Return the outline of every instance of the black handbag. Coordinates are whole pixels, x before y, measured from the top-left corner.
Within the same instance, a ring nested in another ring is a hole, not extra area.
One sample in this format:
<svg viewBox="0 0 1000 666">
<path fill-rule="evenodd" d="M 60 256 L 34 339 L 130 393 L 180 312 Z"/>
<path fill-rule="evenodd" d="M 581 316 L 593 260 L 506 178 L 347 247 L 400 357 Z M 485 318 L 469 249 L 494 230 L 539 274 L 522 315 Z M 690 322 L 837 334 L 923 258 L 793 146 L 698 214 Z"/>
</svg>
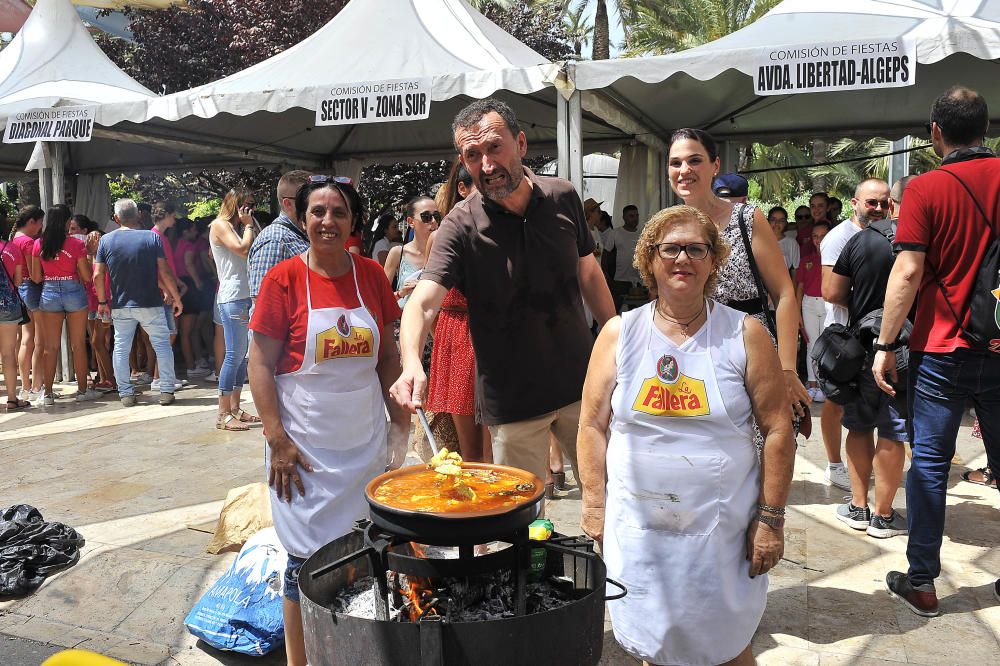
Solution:
<svg viewBox="0 0 1000 666">
<path fill-rule="evenodd" d="M 21 311 L 21 318 L 19 323 L 22 325 L 29 323 L 30 319 L 29 311 L 25 303 L 21 297 L 18 289 L 14 283 L 14 279 L 9 272 L 1 259 L 0 261 L 0 265 L 3 265 L 4 272 L 18 300 Z M 7 245 L 9 241 L 4 241 L 3 250 L 0 250 L 1 253 L 6 250 Z"/>
</svg>

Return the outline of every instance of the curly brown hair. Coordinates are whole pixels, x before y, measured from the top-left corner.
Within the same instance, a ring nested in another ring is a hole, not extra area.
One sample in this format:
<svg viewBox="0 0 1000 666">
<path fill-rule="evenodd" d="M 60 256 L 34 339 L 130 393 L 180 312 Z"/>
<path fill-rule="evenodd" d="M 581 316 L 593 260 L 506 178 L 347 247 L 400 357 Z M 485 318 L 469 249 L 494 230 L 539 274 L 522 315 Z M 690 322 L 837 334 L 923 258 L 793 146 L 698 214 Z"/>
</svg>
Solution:
<svg viewBox="0 0 1000 666">
<path fill-rule="evenodd" d="M 713 269 L 704 287 L 705 296 L 710 296 L 715 292 L 720 268 L 729 257 L 730 247 L 720 234 L 717 226 L 711 218 L 699 209 L 684 205 L 677 205 L 657 212 L 644 226 L 637 242 L 633 264 L 638 269 L 645 284 L 650 290 L 656 291 L 657 285 L 652 269 L 653 262 L 657 259 L 655 246 L 667 231 L 675 226 L 690 222 L 696 223 L 700 228 L 705 242 L 709 245 L 713 264 Z"/>
</svg>

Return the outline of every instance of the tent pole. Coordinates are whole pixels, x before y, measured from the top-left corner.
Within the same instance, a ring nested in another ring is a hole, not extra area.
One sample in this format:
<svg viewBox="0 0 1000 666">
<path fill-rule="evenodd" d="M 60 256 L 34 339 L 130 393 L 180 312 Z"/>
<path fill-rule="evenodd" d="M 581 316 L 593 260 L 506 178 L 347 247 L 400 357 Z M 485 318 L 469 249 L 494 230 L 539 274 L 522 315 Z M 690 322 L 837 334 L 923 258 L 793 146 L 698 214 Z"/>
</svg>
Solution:
<svg viewBox="0 0 1000 666">
<path fill-rule="evenodd" d="M 52 195 L 52 190 L 50 176 L 50 169 L 42 167 L 38 169 L 39 197 L 39 201 L 40 207 L 44 212 L 51 208 L 53 202 Z"/>
<path fill-rule="evenodd" d="M 910 152 L 889 155 L 888 181 L 890 186 L 909 173 Z M 908 135 L 900 139 L 892 142 L 892 152 L 907 150 L 910 146 L 910 136 Z"/>
<path fill-rule="evenodd" d="M 569 137 L 568 126 L 568 118 L 569 110 L 568 101 L 564 99 L 558 90 L 556 90 L 557 124 L 557 175 L 561 178 L 568 180 L 570 179 Z"/>
<path fill-rule="evenodd" d="M 64 159 L 66 150 L 66 146 L 65 142 L 50 142 L 52 172 L 52 199 L 54 204 L 62 204 L 66 203 L 65 192 L 65 178 Z"/>
<path fill-rule="evenodd" d="M 577 90 L 572 93 L 568 105 L 569 149 L 569 167 L 570 179 L 579 194 L 583 197 L 583 192 L 582 137 L 582 119 L 581 92 Z"/>
</svg>

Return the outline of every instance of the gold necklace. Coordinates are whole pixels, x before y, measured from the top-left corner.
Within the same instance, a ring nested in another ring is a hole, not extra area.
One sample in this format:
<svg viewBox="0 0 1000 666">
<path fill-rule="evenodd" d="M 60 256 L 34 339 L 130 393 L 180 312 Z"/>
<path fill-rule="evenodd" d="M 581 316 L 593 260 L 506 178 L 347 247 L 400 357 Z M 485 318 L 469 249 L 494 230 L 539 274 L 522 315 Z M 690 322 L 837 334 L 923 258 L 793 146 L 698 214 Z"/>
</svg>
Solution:
<svg viewBox="0 0 1000 666">
<path fill-rule="evenodd" d="M 690 337 L 689 330 L 690 325 L 700 318 L 705 311 L 705 304 L 703 300 L 702 307 L 696 315 L 686 322 L 669 317 L 661 311 L 659 304 L 654 308 L 656 314 L 666 321 L 678 325 L 682 328 L 682 333 Z"/>
</svg>

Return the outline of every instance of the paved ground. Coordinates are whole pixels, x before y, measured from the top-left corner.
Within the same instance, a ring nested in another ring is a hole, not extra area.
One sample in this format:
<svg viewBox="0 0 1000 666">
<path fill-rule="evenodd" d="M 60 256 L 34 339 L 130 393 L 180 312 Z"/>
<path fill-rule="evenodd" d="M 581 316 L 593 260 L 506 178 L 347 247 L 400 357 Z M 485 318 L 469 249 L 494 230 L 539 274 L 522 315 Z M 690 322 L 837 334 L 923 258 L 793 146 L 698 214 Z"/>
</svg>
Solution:
<svg viewBox="0 0 1000 666">
<path fill-rule="evenodd" d="M 4 472 L 0 480 L 0 507 L 23 502 L 39 507 L 46 519 L 62 521 L 79 529 L 88 541 L 79 565 L 50 579 L 30 598 L 0 602 L 0 666 L 35 666 L 58 646 L 85 648 L 138 664 L 283 664 L 283 654 L 258 659 L 219 653 L 194 640 L 181 624 L 190 607 L 230 564 L 233 554 L 214 556 L 204 553 L 227 490 L 262 478 L 262 440 L 259 433 L 226 433 L 213 428 L 214 394 L 209 386 L 180 391 L 176 405 L 160 408 L 149 395 L 138 408 L 123 410 L 116 401 L 78 404 L 63 400 L 53 408 L 0 416 L 0 451 Z M 993 663 L 1000 648 L 1000 607 L 991 594 L 991 584 L 1000 572 L 1000 523 L 997 519 L 997 494 L 960 480 L 961 469 L 986 464 L 980 441 L 970 438 L 967 422 L 960 435 L 958 461 L 951 480 L 942 577 L 938 584 L 944 615 L 927 621 L 893 604 L 883 590 L 883 576 L 889 568 L 905 568 L 905 538 L 877 541 L 847 529 L 833 517 L 844 492 L 822 485 L 822 447 L 816 435 L 799 449 L 790 504 L 785 561 L 773 571 L 768 607 L 754 643 L 760 664 L 844 665 Z M 580 493 L 574 488 L 550 505 L 549 513 L 561 531 L 576 532 Z M 634 664 L 606 632 L 604 664 Z M 900 489 L 896 506 L 905 504 Z"/>
</svg>

